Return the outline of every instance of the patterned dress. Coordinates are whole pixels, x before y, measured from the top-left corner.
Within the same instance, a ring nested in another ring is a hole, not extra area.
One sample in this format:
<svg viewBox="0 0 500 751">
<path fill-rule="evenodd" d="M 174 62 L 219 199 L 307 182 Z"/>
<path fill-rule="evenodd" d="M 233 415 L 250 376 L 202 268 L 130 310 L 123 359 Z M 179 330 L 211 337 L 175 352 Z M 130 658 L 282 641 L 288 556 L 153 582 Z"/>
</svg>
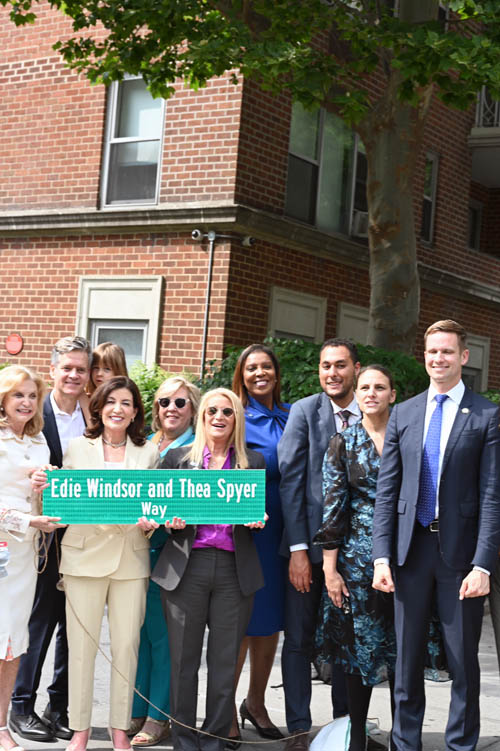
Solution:
<svg viewBox="0 0 500 751">
<path fill-rule="evenodd" d="M 386 679 L 394 669 L 396 649 L 393 621 L 393 596 L 372 589 L 373 566 L 371 560 L 373 518 L 376 488 L 380 459 L 373 442 L 360 422 L 331 438 L 323 464 L 323 484 L 324 508 L 323 523 L 313 541 L 329 549 L 339 549 L 337 567 L 351 595 L 343 599 L 343 606 L 337 609 L 328 597 L 324 598 L 323 650 L 329 655 L 333 654 L 346 673 L 361 674 L 364 684 L 373 685 Z"/>
<path fill-rule="evenodd" d="M 374 685 L 387 679 L 394 671 L 396 652 L 394 627 L 393 594 L 373 590 L 372 533 L 377 479 L 381 458 L 361 421 L 331 438 L 323 463 L 323 488 L 324 506 L 323 523 L 313 541 L 327 549 L 338 549 L 337 569 L 344 579 L 350 596 L 343 599 L 342 608 L 335 607 L 325 591 L 322 604 L 323 620 L 316 640 L 320 647 L 320 659 L 327 660 L 333 655 L 346 674 L 360 674 L 365 685 Z M 425 663 L 425 677 L 437 681 L 448 679 L 442 637 L 438 618 L 434 615 L 430 624 Z"/>
</svg>

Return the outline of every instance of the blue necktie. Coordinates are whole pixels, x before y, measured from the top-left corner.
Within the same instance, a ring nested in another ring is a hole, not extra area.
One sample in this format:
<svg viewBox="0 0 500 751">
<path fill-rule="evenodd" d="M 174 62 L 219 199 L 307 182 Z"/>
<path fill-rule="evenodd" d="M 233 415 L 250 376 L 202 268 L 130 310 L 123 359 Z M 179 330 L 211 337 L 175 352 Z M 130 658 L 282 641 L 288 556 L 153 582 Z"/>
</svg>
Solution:
<svg viewBox="0 0 500 751">
<path fill-rule="evenodd" d="M 448 398 L 446 394 L 436 394 L 436 406 L 430 420 L 422 456 L 420 479 L 419 494 L 417 505 L 417 519 L 423 527 L 427 527 L 436 517 L 436 503 L 438 479 L 442 417 L 442 404 Z"/>
</svg>

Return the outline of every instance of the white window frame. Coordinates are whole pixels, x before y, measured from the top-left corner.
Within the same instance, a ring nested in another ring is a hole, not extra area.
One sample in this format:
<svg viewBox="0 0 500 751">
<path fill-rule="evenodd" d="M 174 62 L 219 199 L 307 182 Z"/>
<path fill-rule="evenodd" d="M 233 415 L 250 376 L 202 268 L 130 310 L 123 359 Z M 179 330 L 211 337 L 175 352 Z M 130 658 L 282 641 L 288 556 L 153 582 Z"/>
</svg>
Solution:
<svg viewBox="0 0 500 751">
<path fill-rule="evenodd" d="M 120 81 L 114 81 L 109 87 L 107 94 L 106 120 L 104 149 L 100 188 L 100 203 L 101 209 L 112 209 L 117 206 L 128 205 L 157 205 L 159 198 L 159 191 L 161 180 L 161 174 L 164 140 L 165 118 L 165 100 L 161 99 L 161 112 L 160 116 L 162 125 L 159 138 L 143 138 L 135 137 L 117 138 L 113 136 L 116 127 Z M 112 146 L 116 144 L 127 143 L 139 143 L 159 140 L 158 163 L 154 199 L 132 199 L 107 203 L 108 182 L 110 173 L 110 162 Z M 124 80 L 138 80 L 141 76 L 125 75 Z"/>
<path fill-rule="evenodd" d="M 305 307 L 312 308 L 316 317 L 311 333 L 307 335 L 310 340 L 320 343 L 324 340 L 324 335 L 326 322 L 327 302 L 326 298 L 279 287 L 273 286 L 271 288 L 268 323 L 268 331 L 270 336 L 277 336 L 282 329 L 277 325 L 280 305 L 284 304 L 299 307 L 297 308 Z M 305 333 L 289 331 L 290 338 L 302 338 Z"/>
<path fill-rule="evenodd" d="M 423 219 L 423 210 L 424 202 L 427 201 L 431 204 L 431 210 L 429 232 L 429 237 L 424 237 L 422 233 L 423 228 L 421 225 L 421 231 L 420 236 L 422 242 L 428 245 L 432 245 L 434 238 L 436 206 L 439 164 L 439 155 L 435 152 L 429 150 L 426 154 L 426 163 L 431 162 L 432 166 L 431 187 L 431 191 L 429 195 L 426 195 L 423 191 L 422 202 L 422 221 Z"/>
<path fill-rule="evenodd" d="M 155 364 L 160 326 L 160 316 L 163 276 L 89 276 L 80 278 L 79 283 L 76 329 L 75 333 L 86 338 L 90 337 L 92 322 L 98 321 L 110 327 L 132 328 L 135 324 L 144 329 L 144 323 L 147 323 L 144 351 L 144 361 L 146 365 Z M 123 315 L 126 310 L 126 319 Z"/>
<path fill-rule="evenodd" d="M 306 222 L 302 222 L 308 225 L 319 229 L 318 222 L 319 190 L 321 183 L 323 164 L 322 156 L 324 140 L 324 131 L 326 112 L 325 108 L 321 108 L 319 112 L 317 139 L 317 152 L 316 159 L 311 158 L 299 153 L 293 151 L 289 144 L 288 154 L 309 164 L 313 165 L 316 169 L 316 198 L 314 210 L 314 220 L 312 223 Z M 353 152 L 351 173 L 348 181 L 346 185 L 347 203 L 346 220 L 346 235 L 365 239 L 368 235 L 367 231 L 353 231 L 355 227 L 354 217 L 355 213 L 354 203 L 356 184 L 356 178 L 360 138 L 357 133 L 353 132 Z M 366 211 L 365 223 L 362 225 L 367 227 L 368 223 L 368 214 Z M 302 220 L 287 214 L 289 218 L 295 221 L 302 221 Z M 357 214 L 364 214 L 365 212 L 356 211 Z M 287 192 L 289 187 L 287 174 Z"/>
<path fill-rule="evenodd" d="M 463 367 L 474 369 L 480 372 L 480 391 L 486 391 L 488 386 L 490 351 L 490 337 L 472 334 L 467 334 L 466 345 L 469 350 L 469 362 Z"/>
</svg>

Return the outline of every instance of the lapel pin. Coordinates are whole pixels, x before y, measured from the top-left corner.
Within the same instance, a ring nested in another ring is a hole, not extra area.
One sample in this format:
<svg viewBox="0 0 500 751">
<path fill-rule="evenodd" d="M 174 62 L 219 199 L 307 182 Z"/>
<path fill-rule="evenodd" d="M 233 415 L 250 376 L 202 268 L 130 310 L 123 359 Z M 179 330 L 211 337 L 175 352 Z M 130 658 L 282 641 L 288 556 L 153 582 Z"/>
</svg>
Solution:
<svg viewBox="0 0 500 751">
<path fill-rule="evenodd" d="M 461 408 L 463 409 L 461 410 L 463 414 L 468 414 L 470 410 L 466 407 L 463 407 L 465 408 Z"/>
</svg>

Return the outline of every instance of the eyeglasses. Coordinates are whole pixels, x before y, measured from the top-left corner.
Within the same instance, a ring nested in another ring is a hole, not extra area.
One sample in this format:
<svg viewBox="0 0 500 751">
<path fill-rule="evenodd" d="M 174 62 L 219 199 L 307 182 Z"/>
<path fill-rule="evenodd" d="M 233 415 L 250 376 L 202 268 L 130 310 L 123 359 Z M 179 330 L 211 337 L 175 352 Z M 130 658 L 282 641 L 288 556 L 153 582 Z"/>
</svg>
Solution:
<svg viewBox="0 0 500 751">
<path fill-rule="evenodd" d="M 158 399 L 159 406 L 163 408 L 167 408 L 173 400 L 174 405 L 179 409 L 185 408 L 186 403 L 190 402 L 190 399 L 181 398 L 177 398 L 174 400 L 168 397 L 163 397 Z"/>
<path fill-rule="evenodd" d="M 212 407 L 208 407 L 206 411 L 208 415 L 213 416 L 219 411 L 221 411 L 224 416 L 228 418 L 234 415 L 234 411 L 231 407 L 227 407 L 220 409 L 214 406 L 210 406 Z"/>
</svg>

